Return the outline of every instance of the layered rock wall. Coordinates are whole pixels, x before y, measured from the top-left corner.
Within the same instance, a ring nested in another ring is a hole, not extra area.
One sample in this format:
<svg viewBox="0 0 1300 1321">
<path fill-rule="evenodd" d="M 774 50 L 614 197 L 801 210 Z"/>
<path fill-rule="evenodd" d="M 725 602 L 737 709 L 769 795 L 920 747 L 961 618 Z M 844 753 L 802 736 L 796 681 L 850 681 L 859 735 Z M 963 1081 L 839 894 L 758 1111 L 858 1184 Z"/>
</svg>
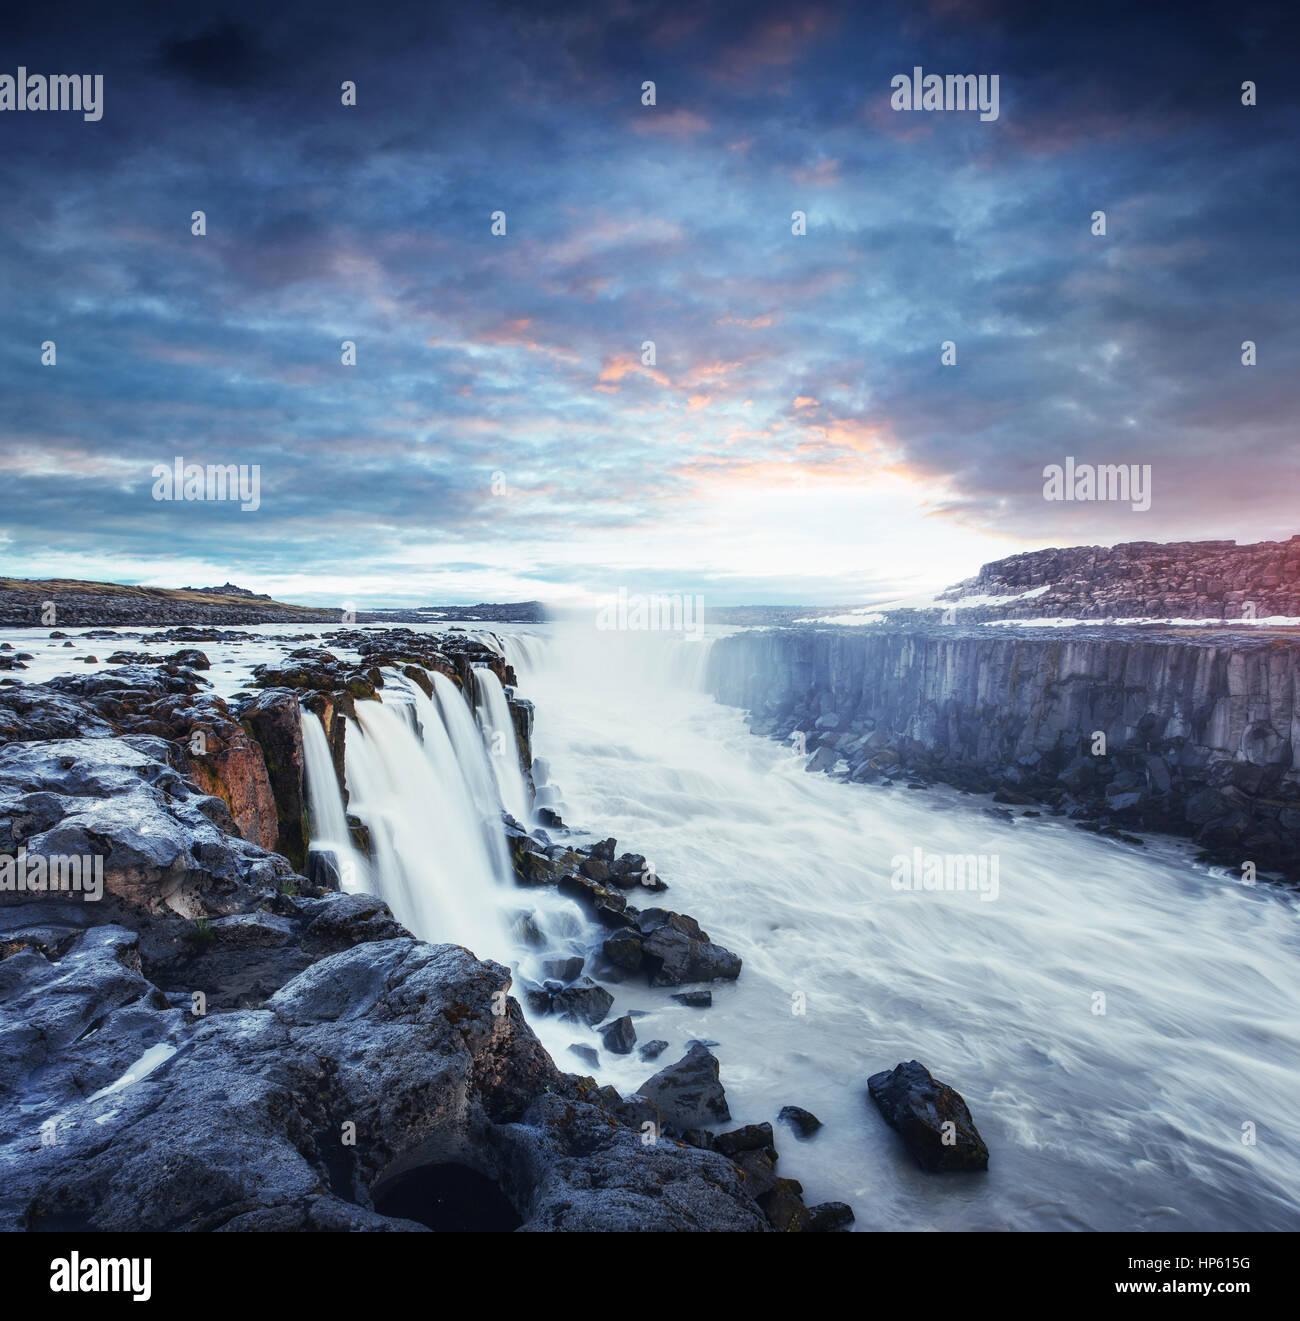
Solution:
<svg viewBox="0 0 1300 1321">
<path fill-rule="evenodd" d="M 800 733 L 813 766 L 864 781 L 909 776 L 1046 802 L 1078 819 L 1113 828 L 1158 830 L 1193 836 L 1215 858 L 1233 864 L 1247 860 L 1294 875 L 1300 865 L 1300 640 L 1237 634 L 1180 634 L 1112 629 L 1004 630 L 934 628 L 796 629 L 734 634 L 713 644 L 706 683 L 720 701 L 749 710 L 754 731 L 784 738 Z"/>
</svg>

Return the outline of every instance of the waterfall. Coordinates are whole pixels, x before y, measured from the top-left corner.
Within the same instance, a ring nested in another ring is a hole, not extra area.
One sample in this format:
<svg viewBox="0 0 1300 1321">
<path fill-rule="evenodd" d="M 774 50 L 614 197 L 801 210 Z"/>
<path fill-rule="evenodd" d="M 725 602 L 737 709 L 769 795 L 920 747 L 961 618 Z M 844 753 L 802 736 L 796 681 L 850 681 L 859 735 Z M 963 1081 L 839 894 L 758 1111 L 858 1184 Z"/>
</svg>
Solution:
<svg viewBox="0 0 1300 1321">
<path fill-rule="evenodd" d="M 710 652 L 715 639 L 712 635 L 688 640 L 673 640 L 669 654 L 669 665 L 668 678 L 673 685 L 695 691 L 702 691 L 705 686 L 705 680 Z"/>
<path fill-rule="evenodd" d="M 503 636 L 501 640 L 503 654 L 521 680 L 536 671 L 544 662 L 547 650 L 545 641 L 540 637 L 529 634 L 513 634 Z"/>
<path fill-rule="evenodd" d="M 368 867 L 364 858 L 354 845 L 348 825 L 327 736 L 320 720 L 310 712 L 300 711 L 308 800 L 311 850 L 334 853 L 339 866 L 341 888 L 347 891 L 364 891 L 368 884 Z"/>
<path fill-rule="evenodd" d="M 459 755 L 442 715 L 424 693 L 395 673 L 386 672 L 386 701 L 357 703 L 357 721 L 348 723 L 347 774 L 352 810 L 370 829 L 374 863 L 371 888 L 387 902 L 401 922 L 424 940 L 464 944 L 479 956 L 506 959 L 511 951 L 501 906 L 504 891 L 499 884 L 508 865 L 499 818 L 493 824 L 485 819 L 479 790 L 475 790 L 475 757 Z M 499 846 L 493 844 L 493 825 Z"/>
<path fill-rule="evenodd" d="M 523 777 L 519 748 L 514 725 L 504 691 L 496 674 L 488 668 L 474 667 L 478 719 L 485 740 L 492 753 L 490 760 L 495 775 L 502 804 L 514 819 L 527 828 L 533 823 L 529 792 Z"/>
</svg>

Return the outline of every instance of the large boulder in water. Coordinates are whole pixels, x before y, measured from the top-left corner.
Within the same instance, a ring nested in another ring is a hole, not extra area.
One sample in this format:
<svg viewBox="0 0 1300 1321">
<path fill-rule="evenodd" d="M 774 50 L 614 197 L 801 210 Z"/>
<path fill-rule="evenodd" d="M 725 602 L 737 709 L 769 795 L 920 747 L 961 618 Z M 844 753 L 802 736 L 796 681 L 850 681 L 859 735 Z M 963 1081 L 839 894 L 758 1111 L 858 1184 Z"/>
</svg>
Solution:
<svg viewBox="0 0 1300 1321">
<path fill-rule="evenodd" d="M 738 956 L 721 946 L 714 944 L 692 917 L 657 908 L 644 910 L 638 917 L 638 925 L 643 937 L 642 946 L 643 962 L 653 986 L 673 986 L 691 982 L 736 979 L 743 964 Z"/>
<path fill-rule="evenodd" d="M 637 1094 L 654 1103 L 662 1115 L 665 1128 L 678 1133 L 730 1120 L 730 1114 L 720 1076 L 720 1063 L 703 1044 L 695 1043 L 683 1058 L 661 1070 L 640 1086 Z"/>
<path fill-rule="evenodd" d="M 868 1081 L 869 1094 L 885 1119 L 901 1136 L 906 1147 L 920 1166 L 927 1171 L 969 1170 L 987 1170 L 989 1152 L 975 1125 L 965 1101 L 952 1087 L 935 1079 L 923 1065 L 914 1060 L 872 1076 Z"/>
</svg>

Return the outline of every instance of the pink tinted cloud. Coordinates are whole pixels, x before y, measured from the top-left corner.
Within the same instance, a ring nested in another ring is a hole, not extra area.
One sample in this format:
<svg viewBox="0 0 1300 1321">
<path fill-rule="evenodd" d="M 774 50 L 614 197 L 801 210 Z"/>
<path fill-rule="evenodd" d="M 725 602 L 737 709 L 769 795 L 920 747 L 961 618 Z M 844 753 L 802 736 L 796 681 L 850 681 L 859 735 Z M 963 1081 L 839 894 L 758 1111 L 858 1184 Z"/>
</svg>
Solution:
<svg viewBox="0 0 1300 1321">
<path fill-rule="evenodd" d="M 683 108 L 664 110 L 657 107 L 647 107 L 632 120 L 633 130 L 639 133 L 666 136 L 682 140 L 692 138 L 711 129 L 710 121 L 693 111 Z"/>
</svg>

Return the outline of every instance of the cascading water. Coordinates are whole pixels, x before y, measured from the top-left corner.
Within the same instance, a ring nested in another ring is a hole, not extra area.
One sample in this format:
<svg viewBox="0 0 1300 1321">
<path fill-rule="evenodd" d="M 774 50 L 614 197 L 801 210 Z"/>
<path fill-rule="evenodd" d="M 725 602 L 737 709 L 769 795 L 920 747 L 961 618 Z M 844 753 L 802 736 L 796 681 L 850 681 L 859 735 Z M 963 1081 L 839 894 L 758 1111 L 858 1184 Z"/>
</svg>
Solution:
<svg viewBox="0 0 1300 1321">
<path fill-rule="evenodd" d="M 510 634 L 502 637 L 501 641 L 504 655 L 521 680 L 543 664 L 546 651 L 546 643 L 544 639 L 532 634 Z"/>
<path fill-rule="evenodd" d="M 493 848 L 481 807 L 475 800 L 473 758 L 463 766 L 440 713 L 424 694 L 398 674 L 386 673 L 385 701 L 357 703 L 357 721 L 348 723 L 346 762 L 352 812 L 369 827 L 374 855 L 373 886 L 403 924 L 427 941 L 461 943 L 480 956 L 508 960 L 512 948 L 502 907 L 503 849 Z"/>
<path fill-rule="evenodd" d="M 319 718 L 304 709 L 300 714 L 303 738 L 311 849 L 332 852 L 339 866 L 341 888 L 347 891 L 365 891 L 369 885 L 369 870 L 367 862 L 353 843 L 327 737 Z"/>
<path fill-rule="evenodd" d="M 523 778 L 518 743 L 505 693 L 495 672 L 485 667 L 475 667 L 476 709 L 483 736 L 492 754 L 490 758 L 503 806 L 525 828 L 532 824 L 533 815 L 529 792 Z"/>
</svg>

